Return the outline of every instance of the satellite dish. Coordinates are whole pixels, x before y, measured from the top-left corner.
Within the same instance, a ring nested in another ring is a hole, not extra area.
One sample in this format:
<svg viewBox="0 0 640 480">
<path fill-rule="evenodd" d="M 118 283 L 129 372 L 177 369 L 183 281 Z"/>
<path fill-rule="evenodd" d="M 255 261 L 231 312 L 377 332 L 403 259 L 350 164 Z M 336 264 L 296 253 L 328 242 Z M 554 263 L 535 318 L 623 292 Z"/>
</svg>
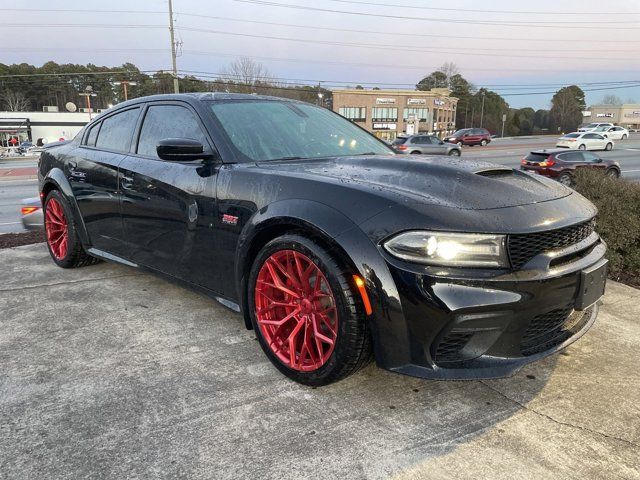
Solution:
<svg viewBox="0 0 640 480">
<path fill-rule="evenodd" d="M 77 106 L 72 102 L 67 102 L 65 106 L 66 110 L 70 112 L 76 112 L 77 110 Z"/>
</svg>

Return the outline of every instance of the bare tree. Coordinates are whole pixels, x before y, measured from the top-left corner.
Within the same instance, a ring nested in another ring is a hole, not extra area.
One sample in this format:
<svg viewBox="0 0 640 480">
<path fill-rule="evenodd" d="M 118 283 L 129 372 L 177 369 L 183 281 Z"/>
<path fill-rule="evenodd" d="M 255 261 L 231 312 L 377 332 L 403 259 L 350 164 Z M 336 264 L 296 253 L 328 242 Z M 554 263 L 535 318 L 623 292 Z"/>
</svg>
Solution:
<svg viewBox="0 0 640 480">
<path fill-rule="evenodd" d="M 223 80 L 229 83 L 235 83 L 241 89 L 246 89 L 249 91 L 254 91 L 254 87 L 264 85 L 272 84 L 272 75 L 264 65 L 248 57 L 241 57 L 228 65 L 223 71 Z M 233 88 L 237 91 L 239 89 Z"/>
<path fill-rule="evenodd" d="M 30 104 L 23 92 L 6 89 L 0 97 L 7 111 L 17 112 L 20 111 L 28 111 Z"/>
<path fill-rule="evenodd" d="M 438 70 L 443 73 L 444 73 L 446 77 L 447 85 L 450 89 L 452 86 L 452 78 L 460 73 L 459 69 L 458 69 L 457 65 L 452 62 L 445 62 Z"/>
<path fill-rule="evenodd" d="M 612 94 L 608 94 L 603 97 L 600 103 L 602 105 L 618 105 L 622 104 L 622 100 L 617 96 Z"/>
</svg>

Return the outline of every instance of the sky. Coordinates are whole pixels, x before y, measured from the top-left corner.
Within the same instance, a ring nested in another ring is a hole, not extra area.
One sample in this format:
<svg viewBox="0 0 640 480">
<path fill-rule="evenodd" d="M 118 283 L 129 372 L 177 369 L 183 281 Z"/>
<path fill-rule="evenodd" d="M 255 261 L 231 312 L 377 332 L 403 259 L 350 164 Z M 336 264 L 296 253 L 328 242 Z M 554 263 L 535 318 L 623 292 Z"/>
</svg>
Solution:
<svg viewBox="0 0 640 480">
<path fill-rule="evenodd" d="M 598 0 L 539 0 L 535 2 L 451 0 L 447 2 L 419 0 L 174 0 L 177 38 L 181 43 L 178 69 L 207 76 L 221 73 L 232 60 L 244 56 L 257 60 L 283 82 L 312 83 L 334 88 L 357 85 L 412 89 L 419 80 L 446 62 L 454 62 L 462 75 L 478 87 L 486 87 L 503 95 L 511 107 L 548 108 L 553 92 L 563 84 L 580 84 L 586 92 L 587 105 L 598 103 L 604 95 L 613 94 L 624 100 L 640 101 L 640 0 L 617 0 L 615 4 Z M 2 41 L 0 45 L 0 63 L 27 63 L 40 65 L 48 61 L 116 66 L 130 61 L 143 70 L 171 69 L 167 0 L 112 0 L 108 2 L 65 0 L 13 0 L 3 11 Z M 631 88 L 595 90 L 620 85 L 626 81 Z"/>
</svg>

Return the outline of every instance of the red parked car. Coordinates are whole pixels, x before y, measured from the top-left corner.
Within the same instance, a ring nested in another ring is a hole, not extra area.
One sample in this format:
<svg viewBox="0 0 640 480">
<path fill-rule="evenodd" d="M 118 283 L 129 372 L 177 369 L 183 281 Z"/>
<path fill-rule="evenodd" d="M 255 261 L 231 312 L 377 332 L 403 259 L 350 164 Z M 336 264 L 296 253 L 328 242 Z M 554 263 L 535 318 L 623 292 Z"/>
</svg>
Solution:
<svg viewBox="0 0 640 480">
<path fill-rule="evenodd" d="M 446 142 L 456 144 L 460 146 L 465 145 L 478 145 L 485 146 L 491 142 L 491 135 L 488 130 L 481 128 L 468 128 L 466 129 L 462 129 L 455 132 L 450 136 L 443 139 Z"/>
<path fill-rule="evenodd" d="M 531 152 L 521 160 L 521 169 L 527 171 L 533 172 L 556 179 L 562 184 L 570 186 L 573 182 L 573 177 L 577 168 L 590 168 L 602 171 L 605 175 L 616 178 L 620 176 L 621 172 L 619 163 L 613 160 L 603 159 L 592 152 L 586 151 L 567 151 L 567 149 L 556 149 L 548 150 L 544 149 Z"/>
</svg>

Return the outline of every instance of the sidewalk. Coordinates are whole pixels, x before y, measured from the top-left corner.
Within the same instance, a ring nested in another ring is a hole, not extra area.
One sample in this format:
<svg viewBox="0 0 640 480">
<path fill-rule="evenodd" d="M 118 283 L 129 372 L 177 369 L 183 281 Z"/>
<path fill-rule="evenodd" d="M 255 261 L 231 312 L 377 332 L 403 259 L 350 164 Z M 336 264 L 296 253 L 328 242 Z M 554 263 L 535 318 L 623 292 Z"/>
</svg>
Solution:
<svg viewBox="0 0 640 480">
<path fill-rule="evenodd" d="M 500 479 L 613 478 L 640 479 L 640 368 L 640 291 L 611 281 L 594 328 L 561 353 L 530 365 L 509 379 L 486 381 L 438 382 L 405 377 L 370 366 L 344 381 L 324 388 L 306 388 L 284 378 L 266 359 L 250 331 L 245 330 L 241 317 L 211 300 L 139 270 L 104 263 L 90 267 L 66 270 L 55 267 L 43 244 L 0 250 L 0 473 L 11 479 L 51 478 L 315 478 L 449 478 Z"/>
</svg>

